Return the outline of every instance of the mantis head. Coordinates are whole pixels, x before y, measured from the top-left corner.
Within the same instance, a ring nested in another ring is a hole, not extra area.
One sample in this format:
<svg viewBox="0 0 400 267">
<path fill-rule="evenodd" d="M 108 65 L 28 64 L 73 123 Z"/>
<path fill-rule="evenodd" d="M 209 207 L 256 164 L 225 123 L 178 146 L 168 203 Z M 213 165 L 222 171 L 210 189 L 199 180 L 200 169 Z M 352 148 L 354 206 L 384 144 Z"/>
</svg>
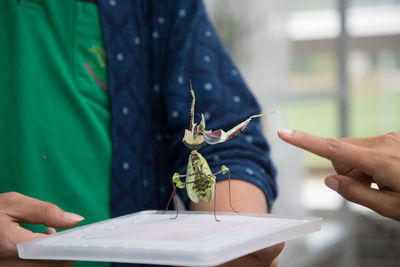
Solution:
<svg viewBox="0 0 400 267">
<path fill-rule="evenodd" d="M 203 133 L 206 132 L 205 127 L 205 118 L 203 114 L 201 114 L 201 120 L 199 124 L 194 123 L 195 103 L 195 95 L 193 90 L 192 87 L 191 80 L 190 82 L 190 86 L 191 90 L 190 90 L 192 97 L 192 103 L 190 111 L 191 116 L 190 123 L 190 129 L 186 129 L 184 135 L 184 137 L 182 141 L 190 150 L 198 150 L 204 145 L 205 141 L 204 136 L 203 138 Z"/>
</svg>

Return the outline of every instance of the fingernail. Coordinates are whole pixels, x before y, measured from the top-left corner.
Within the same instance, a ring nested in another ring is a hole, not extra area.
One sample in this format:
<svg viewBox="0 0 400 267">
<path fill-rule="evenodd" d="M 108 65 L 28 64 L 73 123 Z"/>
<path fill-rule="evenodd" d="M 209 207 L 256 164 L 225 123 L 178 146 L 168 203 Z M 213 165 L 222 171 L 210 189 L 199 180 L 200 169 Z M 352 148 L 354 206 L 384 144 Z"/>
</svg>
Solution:
<svg viewBox="0 0 400 267">
<path fill-rule="evenodd" d="M 339 181 L 336 179 L 332 177 L 329 177 L 325 179 L 325 182 L 326 186 L 327 186 L 331 189 L 337 192 L 339 188 Z"/>
<path fill-rule="evenodd" d="M 279 133 L 285 135 L 289 135 L 293 134 L 293 130 L 284 128 L 282 128 L 278 130 Z"/>
<path fill-rule="evenodd" d="M 66 212 L 64 213 L 64 217 L 66 220 L 75 221 L 80 221 L 84 220 L 84 217 L 81 216 L 77 214 L 68 212 Z"/>
<path fill-rule="evenodd" d="M 57 233 L 55 228 L 50 227 L 46 228 L 46 229 L 44 233 L 49 235 Z"/>
</svg>

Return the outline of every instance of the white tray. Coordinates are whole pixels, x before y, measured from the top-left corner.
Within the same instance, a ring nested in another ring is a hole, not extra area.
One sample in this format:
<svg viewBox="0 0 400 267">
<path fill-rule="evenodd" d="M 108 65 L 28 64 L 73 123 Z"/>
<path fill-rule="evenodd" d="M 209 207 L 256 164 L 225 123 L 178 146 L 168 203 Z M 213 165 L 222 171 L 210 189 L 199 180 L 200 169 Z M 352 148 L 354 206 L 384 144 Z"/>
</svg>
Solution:
<svg viewBox="0 0 400 267">
<path fill-rule="evenodd" d="M 25 259 L 74 260 L 138 263 L 189 266 L 215 266 L 269 246 L 310 233 L 320 230 L 321 226 L 321 218 L 304 218 L 282 217 L 270 215 L 251 214 L 217 213 L 220 222 L 215 221 L 213 213 L 181 211 L 177 219 L 169 219 L 175 215 L 175 211 L 170 211 L 165 214 L 160 211 L 144 211 L 67 230 L 50 236 L 17 244 L 19 257 Z"/>
</svg>

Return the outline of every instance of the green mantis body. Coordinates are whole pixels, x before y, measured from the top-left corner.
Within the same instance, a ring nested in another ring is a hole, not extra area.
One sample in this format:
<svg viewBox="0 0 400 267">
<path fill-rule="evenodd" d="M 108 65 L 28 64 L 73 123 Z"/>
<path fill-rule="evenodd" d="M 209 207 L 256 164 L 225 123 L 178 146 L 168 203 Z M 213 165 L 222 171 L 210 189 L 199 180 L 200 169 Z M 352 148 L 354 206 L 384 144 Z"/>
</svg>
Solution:
<svg viewBox="0 0 400 267">
<path fill-rule="evenodd" d="M 186 128 L 183 140 L 183 143 L 191 150 L 192 150 L 189 156 L 186 175 L 174 174 L 172 179 L 173 187 L 173 191 L 166 208 L 167 211 L 173 197 L 175 196 L 176 215 L 173 219 L 177 218 L 178 214 L 178 210 L 176 198 L 176 188 L 186 188 L 190 200 L 197 204 L 200 201 L 204 203 L 208 203 L 214 198 L 214 216 L 216 221 L 219 221 L 216 216 L 216 175 L 221 174 L 228 174 L 229 198 L 231 209 L 236 212 L 231 203 L 230 184 L 230 173 L 228 168 L 224 165 L 222 165 L 221 170 L 215 173 L 212 172 L 206 160 L 198 151 L 204 143 L 211 144 L 215 144 L 227 141 L 246 127 L 252 118 L 258 117 L 262 115 L 256 115 L 252 116 L 245 121 L 239 124 L 227 132 L 220 129 L 215 131 L 210 131 L 205 129 L 205 119 L 203 113 L 201 116 L 202 118 L 200 124 L 195 124 L 194 119 L 195 95 L 190 82 L 190 91 L 193 98 L 191 108 L 190 130 Z M 185 181 L 180 180 L 185 177 Z"/>
</svg>

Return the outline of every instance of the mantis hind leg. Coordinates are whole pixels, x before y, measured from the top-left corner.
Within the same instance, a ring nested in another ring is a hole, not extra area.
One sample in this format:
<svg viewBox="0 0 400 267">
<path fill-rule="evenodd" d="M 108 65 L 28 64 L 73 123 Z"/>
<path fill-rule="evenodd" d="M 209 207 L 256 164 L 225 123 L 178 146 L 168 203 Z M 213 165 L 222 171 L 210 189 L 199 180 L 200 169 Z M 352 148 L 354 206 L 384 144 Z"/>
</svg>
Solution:
<svg viewBox="0 0 400 267">
<path fill-rule="evenodd" d="M 227 170 L 228 174 L 228 186 L 229 202 L 230 206 L 233 212 L 238 213 L 236 214 L 240 214 L 239 211 L 235 210 L 232 204 L 231 197 L 231 184 L 230 171 L 229 169 Z"/>
<path fill-rule="evenodd" d="M 214 193 L 215 191 L 214 195 L 215 193 L 214 198 L 214 216 L 216 221 L 219 222 L 221 221 L 218 219 L 217 220 L 216 211 L 216 182 L 214 182 Z"/>
<path fill-rule="evenodd" d="M 221 170 L 215 173 L 211 174 L 211 175 L 215 176 L 222 173 L 223 174 L 227 173 L 228 175 L 228 191 L 229 203 L 232 210 L 234 212 L 238 214 L 240 214 L 239 211 L 235 210 L 232 204 L 231 189 L 231 180 L 229 167 L 228 169 L 224 164 L 221 168 Z M 215 202 L 216 196 L 215 194 L 214 201 L 214 205 L 215 207 Z M 202 173 L 203 175 L 207 176 L 206 174 Z M 216 193 L 216 188 L 215 191 Z"/>
</svg>

